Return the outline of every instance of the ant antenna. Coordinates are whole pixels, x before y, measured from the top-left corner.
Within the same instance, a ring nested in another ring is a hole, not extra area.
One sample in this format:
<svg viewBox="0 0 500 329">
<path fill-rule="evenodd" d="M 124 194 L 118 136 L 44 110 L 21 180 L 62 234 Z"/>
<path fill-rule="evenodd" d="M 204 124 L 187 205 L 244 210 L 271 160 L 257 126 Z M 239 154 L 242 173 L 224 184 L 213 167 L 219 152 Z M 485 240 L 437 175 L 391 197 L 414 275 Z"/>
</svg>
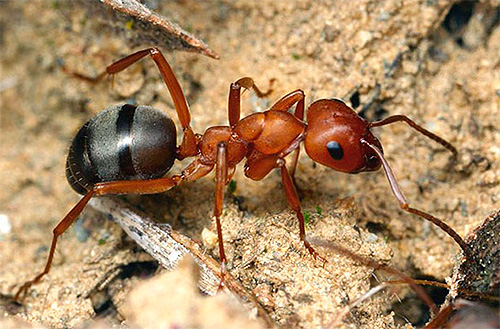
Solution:
<svg viewBox="0 0 500 329">
<path fill-rule="evenodd" d="M 385 158 L 382 152 L 378 147 L 362 138 L 361 143 L 366 145 L 372 149 L 377 155 L 381 161 L 385 173 L 390 185 L 392 191 L 402 209 L 408 212 L 419 216 L 433 223 L 444 231 L 455 240 L 455 241 L 461 248 L 467 257 L 474 257 L 469 247 L 461 237 L 452 228 L 442 221 L 431 215 L 418 209 L 410 207 L 408 202 L 403 192 L 399 186 L 396 178 L 389 164 Z M 449 150 L 457 150 L 447 142 L 443 140 L 442 145 L 450 145 Z M 422 130 L 427 131 L 416 125 L 415 126 Z M 441 139 L 437 136 L 433 135 L 437 138 Z M 414 123 L 410 120 L 410 122 Z"/>
<path fill-rule="evenodd" d="M 431 132 L 418 125 L 406 116 L 402 115 L 395 115 L 386 118 L 382 120 L 368 123 L 368 127 L 378 127 L 400 121 L 406 122 L 409 126 L 413 128 L 422 134 L 435 141 L 443 146 L 453 153 L 454 157 L 458 156 L 458 152 L 455 147 L 445 140 Z"/>
</svg>

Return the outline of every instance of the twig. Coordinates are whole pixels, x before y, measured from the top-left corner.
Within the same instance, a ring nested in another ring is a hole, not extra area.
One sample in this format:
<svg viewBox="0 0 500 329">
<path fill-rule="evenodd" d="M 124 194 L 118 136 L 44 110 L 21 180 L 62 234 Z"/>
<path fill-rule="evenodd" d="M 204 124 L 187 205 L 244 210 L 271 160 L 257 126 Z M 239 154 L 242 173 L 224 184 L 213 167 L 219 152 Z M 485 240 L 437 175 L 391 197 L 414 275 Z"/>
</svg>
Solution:
<svg viewBox="0 0 500 329">
<path fill-rule="evenodd" d="M 336 315 L 324 329 L 329 329 L 334 328 L 339 325 L 343 318 L 362 302 L 367 299 L 371 297 L 380 291 L 388 287 L 390 285 L 386 282 L 384 282 L 372 288 L 361 296 L 351 303 L 347 305 L 339 312 Z"/>
</svg>

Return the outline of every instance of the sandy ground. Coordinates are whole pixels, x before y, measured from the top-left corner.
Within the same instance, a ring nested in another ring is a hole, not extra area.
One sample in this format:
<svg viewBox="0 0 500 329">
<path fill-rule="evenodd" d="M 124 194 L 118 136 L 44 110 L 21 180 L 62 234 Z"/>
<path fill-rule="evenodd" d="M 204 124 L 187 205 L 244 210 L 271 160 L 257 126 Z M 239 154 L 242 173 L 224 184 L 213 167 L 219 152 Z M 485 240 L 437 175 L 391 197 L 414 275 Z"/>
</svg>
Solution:
<svg viewBox="0 0 500 329">
<path fill-rule="evenodd" d="M 453 3 L 445 1 L 376 2 L 258 1 L 151 1 L 155 10 L 205 40 L 222 58 L 218 61 L 196 54 L 181 52 L 165 53 L 188 97 L 194 130 L 201 133 L 208 127 L 227 123 L 226 104 L 229 84 L 243 76 L 251 76 L 265 90 L 270 79 L 276 79 L 273 93 L 263 101 L 246 92 L 243 104 L 244 115 L 265 109 L 287 92 L 303 88 L 308 102 L 324 97 L 342 97 L 357 91 L 362 107 L 378 89 L 376 101 L 365 113 L 369 120 L 402 113 L 453 143 L 460 152 L 456 162 L 444 149 L 401 124 L 375 129 L 396 175 L 411 204 L 441 218 L 463 236 L 497 208 L 500 200 L 500 89 L 499 24 L 487 25 L 496 2 L 481 1 L 469 22 L 458 30 L 446 31 L 443 22 Z M 89 208 L 60 241 L 51 274 L 31 290 L 22 307 L 13 307 L 10 299 L 18 286 L 43 268 L 53 227 L 79 198 L 66 183 L 64 168 L 68 146 L 76 130 L 90 117 L 110 105 L 132 100 L 161 109 L 176 116 L 169 96 L 152 61 L 147 59 L 117 77 L 114 88 L 108 83 L 93 85 L 70 77 L 59 68 L 62 60 L 67 67 L 94 76 L 114 60 L 146 46 L 130 46 L 125 35 L 112 33 L 81 8 L 62 1 L 0 2 L 0 101 L 0 212 L 12 227 L 0 231 L 1 326 L 41 325 L 52 328 L 160 325 L 173 328 L 260 327 L 263 323 L 247 320 L 248 313 L 223 294 L 213 298 L 199 296 L 188 271 L 190 265 L 147 281 L 144 277 L 155 272 L 154 262 L 104 216 Z M 285 328 L 324 328 L 342 308 L 375 285 L 373 270 L 323 248 L 317 248 L 328 264 L 313 260 L 299 241 L 297 220 L 287 206 L 278 171 L 258 183 L 245 178 L 240 168 L 234 178 L 236 189 L 225 201 L 223 228 L 229 271 L 255 294 L 277 324 Z M 449 277 L 460 251 L 451 239 L 432 225 L 400 211 L 382 172 L 354 175 L 339 174 L 314 163 L 302 152 L 297 174 L 303 209 L 311 215 L 307 230 L 311 236 L 333 241 L 372 259 L 393 265 L 413 277 L 426 277 L 442 281 Z M 128 200 L 201 242 L 203 228 L 216 232 L 212 219 L 214 186 L 213 175 L 160 195 Z M 403 289 L 377 295 L 349 314 L 338 326 L 349 328 L 393 328 L 419 317 L 420 307 L 414 299 L 407 299 Z M 217 246 L 205 238 L 206 250 L 218 258 Z M 177 317 L 169 322 L 169 310 L 178 308 Z M 127 267 L 129 274 L 106 279 Z M 185 310 L 181 303 L 190 300 Z"/>
</svg>

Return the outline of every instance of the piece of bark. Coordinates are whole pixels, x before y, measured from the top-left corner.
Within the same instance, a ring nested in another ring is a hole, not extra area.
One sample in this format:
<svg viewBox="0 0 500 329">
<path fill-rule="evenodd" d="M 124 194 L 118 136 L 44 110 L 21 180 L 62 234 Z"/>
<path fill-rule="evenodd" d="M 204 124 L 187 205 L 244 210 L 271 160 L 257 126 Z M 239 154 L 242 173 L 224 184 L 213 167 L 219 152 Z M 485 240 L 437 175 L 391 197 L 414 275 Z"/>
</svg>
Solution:
<svg viewBox="0 0 500 329">
<path fill-rule="evenodd" d="M 151 10 L 136 0 L 98 0 L 118 14 L 124 15 L 137 21 L 141 22 L 141 24 L 136 24 L 135 28 L 140 29 L 139 33 L 144 40 L 168 49 L 174 49 L 200 53 L 218 60 L 219 55 L 211 49 L 202 41 L 193 35 L 183 29 L 176 24 L 170 22 L 160 15 Z"/>
<path fill-rule="evenodd" d="M 498 210 L 489 216 L 486 220 L 470 233 L 465 239 L 473 252 L 474 258 L 472 259 L 463 258 L 455 270 L 451 286 L 450 295 L 454 298 L 468 297 L 464 292 L 473 292 L 500 297 L 500 210 Z"/>
</svg>

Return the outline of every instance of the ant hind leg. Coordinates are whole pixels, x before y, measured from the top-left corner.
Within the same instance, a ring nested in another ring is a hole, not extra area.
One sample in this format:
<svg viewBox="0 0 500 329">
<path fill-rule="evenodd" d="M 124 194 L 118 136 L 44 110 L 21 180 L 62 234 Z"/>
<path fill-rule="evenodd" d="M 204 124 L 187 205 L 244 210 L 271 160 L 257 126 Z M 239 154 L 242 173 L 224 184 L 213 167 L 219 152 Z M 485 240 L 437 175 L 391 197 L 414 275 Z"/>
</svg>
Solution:
<svg viewBox="0 0 500 329">
<path fill-rule="evenodd" d="M 241 108 L 241 87 L 245 90 L 253 89 L 258 97 L 262 98 L 268 96 L 272 91 L 272 86 L 275 80 L 276 79 L 271 79 L 269 89 L 265 92 L 261 91 L 257 86 L 252 78 L 248 77 L 244 77 L 239 79 L 235 82 L 230 84 L 230 88 L 228 100 L 228 117 L 230 126 L 233 127 L 237 124 L 240 118 Z"/>
<path fill-rule="evenodd" d="M 38 283 L 45 275 L 49 273 L 53 259 L 57 242 L 58 237 L 62 235 L 72 224 L 83 210 L 93 195 L 95 191 L 91 190 L 85 194 L 85 195 L 70 211 L 59 223 L 53 230 L 53 236 L 50 249 L 48 258 L 45 265 L 44 270 L 33 279 L 24 283 L 17 291 L 14 297 L 14 301 L 19 302 L 20 298 L 25 296 L 29 288 L 33 285 Z"/>
</svg>

